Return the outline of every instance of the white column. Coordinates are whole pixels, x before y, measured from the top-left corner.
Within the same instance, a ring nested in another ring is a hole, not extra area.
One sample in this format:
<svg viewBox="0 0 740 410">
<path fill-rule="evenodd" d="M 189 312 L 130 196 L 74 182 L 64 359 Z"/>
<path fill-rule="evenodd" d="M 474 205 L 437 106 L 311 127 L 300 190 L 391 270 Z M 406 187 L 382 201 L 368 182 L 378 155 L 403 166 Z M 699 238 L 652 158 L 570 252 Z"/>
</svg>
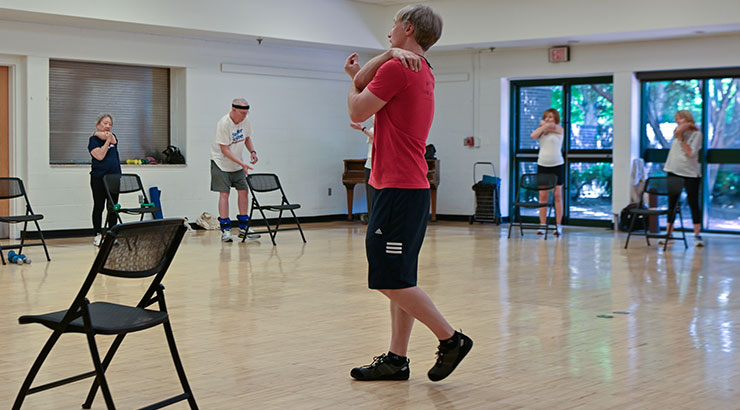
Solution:
<svg viewBox="0 0 740 410">
<path fill-rule="evenodd" d="M 639 153 L 640 96 L 639 83 L 632 72 L 615 72 L 613 78 L 614 101 L 613 112 L 614 130 L 613 153 L 612 209 L 614 214 L 619 214 L 620 210 L 630 203 L 630 183 L 631 165 L 633 158 L 637 158 Z"/>
</svg>

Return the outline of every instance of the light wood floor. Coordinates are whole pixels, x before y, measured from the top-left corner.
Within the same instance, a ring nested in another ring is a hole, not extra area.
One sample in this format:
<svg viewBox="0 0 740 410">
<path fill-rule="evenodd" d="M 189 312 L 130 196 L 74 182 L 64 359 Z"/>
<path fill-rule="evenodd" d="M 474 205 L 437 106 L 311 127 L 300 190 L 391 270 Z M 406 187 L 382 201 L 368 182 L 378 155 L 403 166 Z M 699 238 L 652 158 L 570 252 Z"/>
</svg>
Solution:
<svg viewBox="0 0 740 410">
<path fill-rule="evenodd" d="M 435 357 L 436 339 L 418 322 L 410 344 L 411 378 L 408 382 L 353 382 L 348 373 L 353 366 L 365 364 L 389 347 L 388 303 L 381 294 L 367 289 L 363 225 L 337 222 L 307 225 L 305 246 L 296 232 L 280 232 L 276 248 L 264 237 L 259 242 L 221 244 L 218 231 L 188 233 L 164 282 L 176 339 L 200 409 L 740 409 L 739 308 L 740 236 L 709 236 L 706 249 L 684 248 L 678 244 L 666 253 L 638 238 L 624 251 L 625 235 L 601 229 L 567 229 L 563 238 L 543 240 L 530 231 L 507 241 L 505 227 L 445 222 L 430 224 L 420 259 L 420 284 L 456 328 L 461 328 L 476 341 L 470 355 L 448 379 L 433 384 L 425 376 Z M 32 265 L 0 267 L 0 408 L 9 408 L 29 367 L 50 332 L 40 325 L 18 325 L 17 316 L 67 308 L 96 254 L 90 239 L 50 241 L 52 262 L 45 262 L 41 248 L 31 248 Z M 180 392 L 161 328 L 129 335 L 107 373 L 119 409 L 136 408 Z M 38 376 L 42 382 L 92 369 L 83 336 L 69 335 L 62 338 Z M 27 397 L 24 409 L 77 409 L 85 398 L 87 380 Z M 91 299 L 136 300 L 143 288 L 118 279 L 105 279 L 96 285 Z M 92 408 L 106 408 L 100 394 Z M 629 312 L 606 319 L 596 315 Z M 105 349 L 111 338 L 98 337 Z"/>
</svg>

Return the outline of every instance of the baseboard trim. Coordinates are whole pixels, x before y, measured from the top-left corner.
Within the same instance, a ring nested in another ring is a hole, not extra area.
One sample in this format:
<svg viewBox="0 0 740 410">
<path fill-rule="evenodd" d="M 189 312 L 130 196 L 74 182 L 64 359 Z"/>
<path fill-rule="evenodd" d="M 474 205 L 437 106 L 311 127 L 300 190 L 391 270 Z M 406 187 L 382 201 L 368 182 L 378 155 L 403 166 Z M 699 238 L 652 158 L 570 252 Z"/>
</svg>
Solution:
<svg viewBox="0 0 740 410">
<path fill-rule="evenodd" d="M 44 238 L 49 239 L 71 238 L 90 237 L 94 236 L 94 230 L 91 228 L 82 228 L 80 229 L 70 229 L 48 230 L 43 230 Z M 340 221 L 348 219 L 346 214 L 336 214 L 334 215 L 326 215 L 306 217 L 299 217 L 300 224 Z M 35 240 L 40 239 L 39 231 L 26 231 L 26 238 L 30 240 Z M 283 217 L 281 223 L 288 225 L 293 224 L 292 217 Z M 259 219 L 255 219 L 252 226 L 265 226 L 264 220 Z M 205 229 L 190 221 L 191 227 L 196 230 L 203 230 Z M 268 218 L 268 222 L 273 225 L 277 222 L 277 218 Z M 232 227 L 238 227 L 238 221 L 232 220 Z M 22 236 L 25 231 L 21 231 Z M 354 216 L 357 218 L 360 216 Z"/>
<path fill-rule="evenodd" d="M 81 229 L 72 229 L 44 230 L 43 232 L 45 239 L 77 238 L 94 236 L 94 231 L 91 227 Z M 345 221 L 349 222 L 346 214 L 335 214 L 331 215 L 325 215 L 305 217 L 299 217 L 300 224 L 306 224 L 328 222 Z M 457 222 L 470 221 L 470 215 L 437 214 L 437 221 L 450 221 Z M 35 240 L 40 239 L 39 232 L 35 231 L 28 231 L 26 238 L 30 240 Z M 264 220 L 260 219 L 256 219 L 249 225 L 254 226 L 265 226 Z M 292 217 L 284 217 L 281 223 L 289 225 L 293 224 Z M 190 226 L 196 230 L 205 230 L 191 221 Z M 277 218 L 268 218 L 268 222 L 273 225 L 277 222 Z M 359 221 L 360 214 L 353 215 L 352 221 Z M 238 221 L 232 220 L 232 227 L 238 227 Z M 508 223 L 508 217 L 504 217 L 502 223 Z"/>
</svg>

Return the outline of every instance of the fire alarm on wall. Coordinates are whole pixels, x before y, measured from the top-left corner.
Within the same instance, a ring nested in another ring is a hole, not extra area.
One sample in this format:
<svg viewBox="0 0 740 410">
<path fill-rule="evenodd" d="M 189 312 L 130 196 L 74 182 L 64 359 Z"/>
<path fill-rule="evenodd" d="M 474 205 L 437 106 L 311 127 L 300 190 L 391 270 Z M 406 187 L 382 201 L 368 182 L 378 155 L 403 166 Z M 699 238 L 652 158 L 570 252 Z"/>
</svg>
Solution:
<svg viewBox="0 0 740 410">
<path fill-rule="evenodd" d="M 569 61 L 569 46 L 559 46 L 557 47 L 553 47 L 549 49 L 549 62 L 553 63 L 564 62 Z"/>
</svg>

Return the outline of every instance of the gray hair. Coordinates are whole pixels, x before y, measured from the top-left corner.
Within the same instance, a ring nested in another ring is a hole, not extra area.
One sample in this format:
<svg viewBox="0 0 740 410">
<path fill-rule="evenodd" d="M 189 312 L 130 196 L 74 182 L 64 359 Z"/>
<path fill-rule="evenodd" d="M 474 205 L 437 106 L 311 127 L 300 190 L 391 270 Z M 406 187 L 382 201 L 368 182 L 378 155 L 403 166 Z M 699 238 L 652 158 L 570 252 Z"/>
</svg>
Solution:
<svg viewBox="0 0 740 410">
<path fill-rule="evenodd" d="M 232 100 L 232 104 L 234 105 L 247 106 L 249 105 L 246 99 L 239 97 L 241 98 L 236 98 Z"/>
<path fill-rule="evenodd" d="M 418 4 L 407 6 L 401 9 L 396 13 L 395 20 L 401 22 L 405 25 L 411 23 L 414 27 L 414 34 L 416 42 L 426 51 L 434 44 L 438 41 L 441 36 L 443 23 L 441 16 L 430 7 L 425 5 Z"/>
<path fill-rule="evenodd" d="M 100 123 L 103 119 L 107 117 L 108 118 L 112 121 L 110 122 L 113 123 L 113 118 L 111 114 L 109 113 L 102 113 L 98 115 L 96 121 L 96 125 Z"/>
</svg>

